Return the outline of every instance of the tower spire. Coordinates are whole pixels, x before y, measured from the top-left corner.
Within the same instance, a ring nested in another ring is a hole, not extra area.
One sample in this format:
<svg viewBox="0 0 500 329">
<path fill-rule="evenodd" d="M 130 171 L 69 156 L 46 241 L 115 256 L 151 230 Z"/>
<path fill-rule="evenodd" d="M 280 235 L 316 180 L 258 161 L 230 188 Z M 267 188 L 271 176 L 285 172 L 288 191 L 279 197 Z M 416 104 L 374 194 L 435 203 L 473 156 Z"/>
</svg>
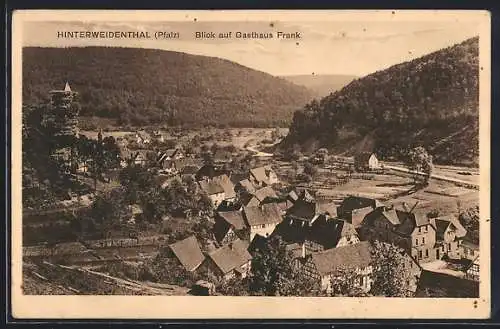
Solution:
<svg viewBox="0 0 500 329">
<path fill-rule="evenodd" d="M 67 92 L 71 92 L 71 89 L 69 84 L 66 80 L 64 91 Z"/>
</svg>

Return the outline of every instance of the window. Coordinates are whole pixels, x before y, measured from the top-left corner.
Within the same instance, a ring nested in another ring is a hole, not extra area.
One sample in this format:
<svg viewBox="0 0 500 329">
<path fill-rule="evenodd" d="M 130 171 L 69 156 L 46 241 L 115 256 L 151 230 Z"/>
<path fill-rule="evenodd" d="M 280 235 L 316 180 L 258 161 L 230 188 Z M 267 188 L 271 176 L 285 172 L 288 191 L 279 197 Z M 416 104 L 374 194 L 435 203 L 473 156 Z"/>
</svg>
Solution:
<svg viewBox="0 0 500 329">
<path fill-rule="evenodd" d="M 422 253 L 421 249 L 418 253 L 419 257 L 418 255 L 419 259 L 422 259 Z"/>
<path fill-rule="evenodd" d="M 428 257 L 429 257 L 429 254 L 427 248 L 425 251 L 425 256 Z"/>
<path fill-rule="evenodd" d="M 261 228 L 265 228 L 265 224 L 263 224 L 262 223 Z"/>
<path fill-rule="evenodd" d="M 418 230 L 419 233 L 423 232 L 421 231 L 421 227 L 419 227 Z"/>
<path fill-rule="evenodd" d="M 422 244 L 425 244 L 425 238 L 422 238 Z"/>
<path fill-rule="evenodd" d="M 451 251 L 451 243 L 448 243 L 448 251 Z"/>
<path fill-rule="evenodd" d="M 415 239 L 415 245 L 418 245 L 418 239 L 419 238 Z"/>
<path fill-rule="evenodd" d="M 359 282 L 359 286 L 363 286 L 363 276 L 361 276 L 358 278 Z"/>
</svg>

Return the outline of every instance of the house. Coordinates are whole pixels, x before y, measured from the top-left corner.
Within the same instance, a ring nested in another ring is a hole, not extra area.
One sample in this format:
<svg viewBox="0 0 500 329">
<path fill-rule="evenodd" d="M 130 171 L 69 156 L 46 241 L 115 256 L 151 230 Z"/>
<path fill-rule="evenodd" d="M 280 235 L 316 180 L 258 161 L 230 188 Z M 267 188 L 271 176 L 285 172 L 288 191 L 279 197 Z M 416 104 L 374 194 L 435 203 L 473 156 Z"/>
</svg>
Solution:
<svg viewBox="0 0 500 329">
<path fill-rule="evenodd" d="M 209 164 L 204 164 L 198 171 L 195 176 L 196 180 L 199 181 L 205 179 L 211 179 L 219 175 L 224 174 L 224 173 L 219 170 L 213 165 Z"/>
<path fill-rule="evenodd" d="M 177 160 L 181 159 L 185 157 L 184 153 L 178 148 L 174 148 L 176 149 L 169 149 L 164 152 L 167 160 Z"/>
<path fill-rule="evenodd" d="M 256 187 L 251 183 L 249 179 L 243 179 L 236 184 L 235 189 L 238 191 L 244 191 L 251 194 L 255 193 L 256 189 Z"/>
<path fill-rule="evenodd" d="M 85 159 L 83 160 L 78 162 L 77 169 L 75 170 L 79 173 L 86 173 L 90 172 L 92 168 L 92 164 L 93 160 L 91 159 Z"/>
<path fill-rule="evenodd" d="M 135 136 L 135 140 L 139 145 L 144 144 L 148 144 L 151 142 L 151 138 L 150 137 L 146 132 L 142 131 L 136 131 Z"/>
<path fill-rule="evenodd" d="M 183 240 L 178 241 L 168 246 L 171 253 L 179 262 L 183 266 L 186 271 L 192 272 L 196 271 L 205 259 L 205 257 L 202 252 L 195 236 L 191 236 Z"/>
<path fill-rule="evenodd" d="M 143 210 L 139 205 L 135 204 L 131 205 L 129 205 L 128 208 L 131 214 L 131 216 L 129 220 L 128 221 L 129 224 L 135 224 L 137 219 L 143 214 Z"/>
<path fill-rule="evenodd" d="M 467 259 L 472 260 L 476 259 L 479 255 L 479 246 L 478 244 L 473 242 L 468 236 L 465 236 L 461 243 L 460 248 L 461 246 L 461 257 Z"/>
<path fill-rule="evenodd" d="M 342 220 L 338 220 L 324 215 L 321 215 L 311 223 L 307 230 L 304 246 L 304 254 L 306 255 L 327 250 L 333 248 L 345 246 L 358 243 L 360 242 L 358 235 L 353 225 Z"/>
<path fill-rule="evenodd" d="M 245 220 L 250 230 L 250 242 L 253 238 L 257 233 L 258 234 L 264 237 L 268 237 L 272 233 L 276 227 L 282 220 L 280 208 L 274 203 L 270 203 L 257 206 L 243 207 L 243 212 Z"/>
<path fill-rule="evenodd" d="M 251 262 L 252 257 L 248 251 L 248 242 L 241 240 L 235 240 L 207 254 L 207 257 L 200 267 L 198 272 L 204 275 L 214 282 L 225 281 L 234 278 L 245 278 L 250 270 Z"/>
<path fill-rule="evenodd" d="M 371 211 L 367 214 L 365 216 L 359 227 L 360 234 L 363 239 L 375 240 L 393 243 L 399 236 L 395 237 L 392 235 L 396 235 L 395 230 L 401 222 L 397 212 L 394 208 L 384 207 L 380 207 Z"/>
<path fill-rule="evenodd" d="M 296 244 L 302 246 L 302 258 L 310 254 L 319 252 L 333 248 L 359 243 L 360 241 L 357 232 L 352 224 L 339 219 L 333 218 L 324 214 L 318 216 L 311 222 L 296 220 L 290 217 L 285 218 L 276 228 L 272 235 L 279 235 L 283 240 L 289 244 Z"/>
<path fill-rule="evenodd" d="M 163 135 L 159 130 L 155 130 L 152 132 L 152 136 L 156 142 L 161 143 L 163 143 L 165 140 Z"/>
<path fill-rule="evenodd" d="M 265 166 L 261 167 L 250 169 L 250 178 L 253 183 L 259 186 L 267 186 L 278 183 L 279 181 L 277 175 L 274 171 L 270 166 Z"/>
<path fill-rule="evenodd" d="M 170 183 L 172 179 L 172 177 L 167 175 L 157 175 L 154 179 L 158 187 L 162 188 L 160 189 L 165 189 Z"/>
<path fill-rule="evenodd" d="M 369 242 L 364 241 L 357 244 L 331 249 L 321 252 L 310 254 L 302 267 L 304 274 L 320 283 L 321 289 L 327 292 L 331 292 L 331 278 L 335 275 L 336 271 L 342 268 L 347 268 L 355 270 L 359 274 L 359 279 L 357 283 L 362 290 L 366 292 L 370 292 L 372 281 L 371 277 L 372 271 L 372 265 L 371 246 Z"/>
<path fill-rule="evenodd" d="M 377 240 L 392 243 L 403 248 L 420 263 L 438 260 L 445 256 L 452 258 L 460 258 L 461 252 L 460 245 L 465 229 L 453 219 L 448 217 L 430 218 L 424 213 L 413 211 L 410 212 L 386 207 L 379 207 L 366 215 L 359 230 L 362 239 Z"/>
<path fill-rule="evenodd" d="M 318 201 L 311 197 L 301 197 L 287 209 L 286 216 L 288 218 L 307 223 L 308 225 L 312 223 L 318 216 L 322 215 L 326 215 L 329 217 L 335 216 L 336 210 L 332 210 L 333 205 L 327 201 L 322 200 Z M 306 191 L 306 196 L 310 196 Z"/>
<path fill-rule="evenodd" d="M 359 171 L 363 171 L 380 169 L 381 167 L 377 158 L 375 154 L 374 153 L 366 152 L 362 152 L 354 156 L 354 165 L 356 170 Z"/>
<path fill-rule="evenodd" d="M 373 261 L 372 250 L 372 245 L 367 241 L 363 241 L 358 243 L 326 250 L 322 252 L 314 253 L 306 257 L 305 263 L 301 267 L 303 273 L 319 282 L 323 291 L 331 292 L 331 280 L 337 271 L 343 269 L 350 269 L 355 271 L 358 276 L 356 285 L 366 293 L 370 292 L 373 282 L 372 277 L 373 269 L 372 265 Z M 417 286 L 422 269 L 415 260 L 402 250 L 404 258 L 404 267 L 408 272 L 406 287 L 409 294 L 414 294 L 417 289 Z"/>
<path fill-rule="evenodd" d="M 212 181 L 220 185 L 224 190 L 225 195 L 225 199 L 224 200 L 230 201 L 234 201 L 236 197 L 235 187 L 229 177 L 225 174 L 221 175 L 220 175 L 213 178 Z"/>
<path fill-rule="evenodd" d="M 131 160 L 131 161 L 134 165 L 143 166 L 147 163 L 147 153 L 149 153 L 145 150 L 137 150 L 137 151 L 132 153 Z"/>
<path fill-rule="evenodd" d="M 223 187 L 216 183 L 212 181 L 206 180 L 202 180 L 198 182 L 198 184 L 201 190 L 206 193 L 211 200 L 215 208 L 222 202 L 225 200 L 225 193 Z"/>
<path fill-rule="evenodd" d="M 213 159 L 215 163 L 227 163 L 232 161 L 232 156 L 231 152 L 222 149 L 218 149 L 213 155 Z"/>
<path fill-rule="evenodd" d="M 466 267 L 465 272 L 466 273 L 465 278 L 471 280 L 478 281 L 479 283 L 480 277 L 480 263 L 479 254 L 475 259 L 471 261 L 470 265 Z"/>
<path fill-rule="evenodd" d="M 195 165 L 187 165 L 181 170 L 180 174 L 182 178 L 187 177 L 192 177 L 194 181 L 196 176 L 197 171 L 198 173 L 199 167 Z"/>
<path fill-rule="evenodd" d="M 249 207 L 256 207 L 260 205 L 265 201 L 277 199 L 277 195 L 275 191 L 270 186 L 266 186 L 257 190 L 252 194 L 246 192 L 240 195 L 240 201 L 242 205 Z"/>
<path fill-rule="evenodd" d="M 243 215 L 242 211 L 220 211 L 216 213 L 215 219 L 214 230 L 213 228 L 214 235 L 218 243 L 222 244 L 226 244 L 239 238 L 243 240 L 249 240 L 249 231 Z"/>
<path fill-rule="evenodd" d="M 365 216 L 373 210 L 383 205 L 381 202 L 375 199 L 355 196 L 347 196 L 337 208 L 337 215 L 341 218 L 347 221 L 355 226 L 356 228 L 359 227 Z"/>
<path fill-rule="evenodd" d="M 418 297 L 436 297 L 459 298 L 479 298 L 479 281 L 470 280 L 447 274 L 438 272 L 434 272 L 423 270 L 421 273 L 420 278 L 415 296 Z"/>
</svg>

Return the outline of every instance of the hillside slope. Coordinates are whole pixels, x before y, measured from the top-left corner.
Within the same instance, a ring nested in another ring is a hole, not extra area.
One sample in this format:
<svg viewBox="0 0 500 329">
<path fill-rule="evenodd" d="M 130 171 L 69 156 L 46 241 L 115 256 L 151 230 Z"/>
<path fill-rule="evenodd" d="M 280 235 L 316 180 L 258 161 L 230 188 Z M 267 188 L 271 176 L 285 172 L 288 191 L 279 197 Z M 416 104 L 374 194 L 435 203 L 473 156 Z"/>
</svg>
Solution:
<svg viewBox="0 0 500 329">
<path fill-rule="evenodd" d="M 64 86 L 65 81 L 69 81 L 72 89 L 80 93 L 81 116 L 94 116 L 118 119 L 118 123 L 137 125 L 152 123 L 201 125 L 269 126 L 289 124 L 295 110 L 300 109 L 313 98 L 313 94 L 304 87 L 295 85 L 283 79 L 245 67 L 230 61 L 211 57 L 192 55 L 184 53 L 151 49 L 96 47 L 74 48 L 23 48 L 23 104 L 33 104 L 46 99 L 49 90 L 60 88 Z"/>
<path fill-rule="evenodd" d="M 315 93 L 315 95 L 319 97 L 323 97 L 328 95 L 333 92 L 337 91 L 341 89 L 349 83 L 356 79 L 358 77 L 351 75 L 324 75 L 312 74 L 310 75 L 299 75 L 283 76 L 281 77 L 297 85 L 304 86 Z"/>
<path fill-rule="evenodd" d="M 373 151 L 385 159 L 400 158 L 405 149 L 419 145 L 425 146 L 434 157 L 436 163 L 470 165 L 478 165 L 479 92 L 478 39 L 477 37 L 408 62 L 396 65 L 354 81 L 341 90 L 322 99 L 318 102 L 312 101 L 303 109 L 295 113 L 289 134 L 281 146 L 285 148 L 297 145 L 308 151 L 324 146 L 338 153 L 350 154 L 360 151 Z"/>
</svg>

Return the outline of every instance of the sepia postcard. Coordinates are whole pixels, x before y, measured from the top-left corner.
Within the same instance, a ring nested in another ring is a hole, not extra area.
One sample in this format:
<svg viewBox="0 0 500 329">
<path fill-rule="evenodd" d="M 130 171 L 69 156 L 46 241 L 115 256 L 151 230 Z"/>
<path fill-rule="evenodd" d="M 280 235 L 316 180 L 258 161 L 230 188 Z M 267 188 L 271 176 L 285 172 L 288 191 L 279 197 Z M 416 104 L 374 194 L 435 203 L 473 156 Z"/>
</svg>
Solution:
<svg viewBox="0 0 500 329">
<path fill-rule="evenodd" d="M 59 319 L 446 319 L 488 318 L 490 314 L 490 15 L 488 11 L 398 10 L 191 11 L 21 10 L 13 13 L 12 58 L 12 203 L 11 301 L 14 318 Z"/>
</svg>

